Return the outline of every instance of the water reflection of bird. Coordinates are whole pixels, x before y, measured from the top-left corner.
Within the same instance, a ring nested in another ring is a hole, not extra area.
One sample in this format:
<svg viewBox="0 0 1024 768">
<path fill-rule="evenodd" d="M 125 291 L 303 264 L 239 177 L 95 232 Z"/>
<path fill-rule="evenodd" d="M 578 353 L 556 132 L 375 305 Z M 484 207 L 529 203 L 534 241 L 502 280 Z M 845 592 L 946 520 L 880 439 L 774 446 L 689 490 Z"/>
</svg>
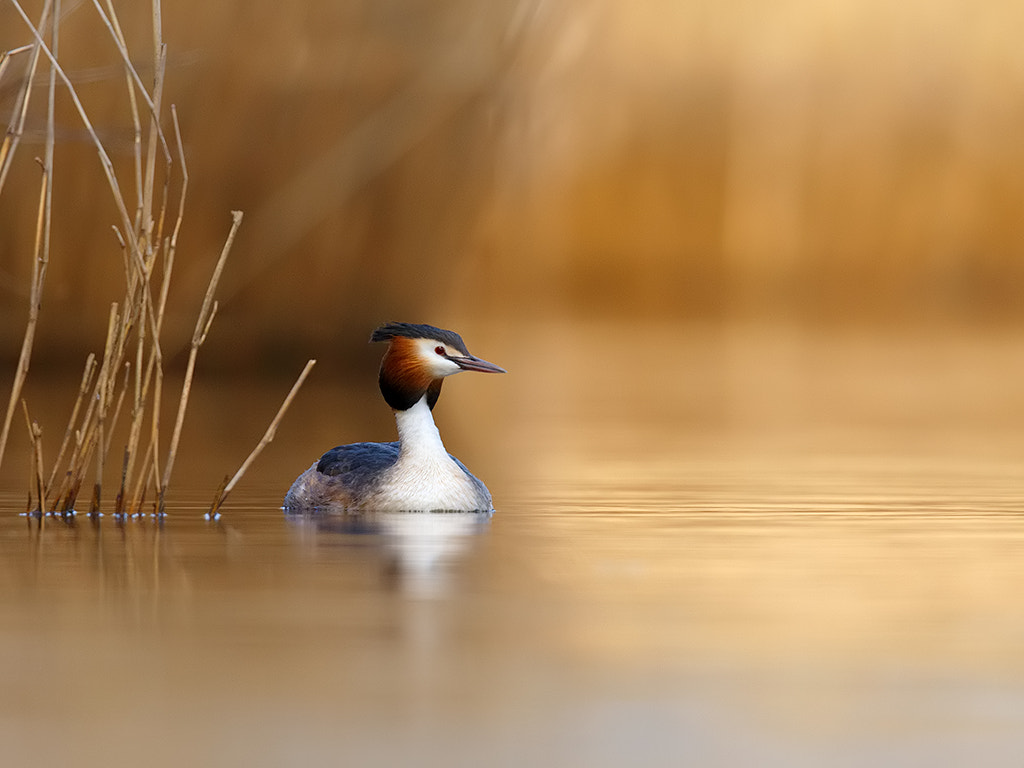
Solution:
<svg viewBox="0 0 1024 768">
<path fill-rule="evenodd" d="M 373 331 L 371 342 L 389 342 L 380 367 L 379 384 L 383 397 L 394 411 L 400 440 L 388 443 L 356 443 L 333 448 L 296 479 L 286 495 L 283 506 L 290 510 L 322 508 L 388 511 L 491 511 L 492 503 L 490 492 L 460 461 L 446 452 L 431 413 L 439 395 L 444 377 L 464 371 L 503 373 L 504 369 L 470 354 L 458 333 L 422 324 L 389 323 Z"/>
<path fill-rule="evenodd" d="M 474 550 L 490 523 L 491 511 L 444 513 L 414 512 L 381 512 L 370 510 L 345 511 L 296 510 L 288 509 L 285 515 L 305 544 L 315 550 L 323 547 L 334 548 L 339 545 L 372 551 L 378 555 L 372 562 L 379 568 L 385 586 L 400 590 L 404 593 L 423 597 L 448 595 L 459 588 L 461 566 Z"/>
</svg>

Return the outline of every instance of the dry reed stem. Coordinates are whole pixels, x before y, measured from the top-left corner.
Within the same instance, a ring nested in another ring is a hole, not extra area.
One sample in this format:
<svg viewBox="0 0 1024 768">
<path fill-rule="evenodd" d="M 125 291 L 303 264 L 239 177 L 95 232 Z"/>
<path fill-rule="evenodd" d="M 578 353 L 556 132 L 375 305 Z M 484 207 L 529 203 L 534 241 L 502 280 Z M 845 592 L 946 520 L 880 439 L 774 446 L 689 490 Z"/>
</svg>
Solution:
<svg viewBox="0 0 1024 768">
<path fill-rule="evenodd" d="M 108 2 L 112 14 L 108 17 L 97 0 L 93 0 L 93 4 L 101 20 L 108 30 L 126 69 L 142 96 L 153 122 L 153 128 L 166 157 L 170 158 L 170 151 L 165 137 L 159 123 L 159 110 L 154 96 L 149 93 L 142 81 L 141 77 L 132 62 L 118 22 L 112 8 Z M 161 38 L 156 38 L 155 45 L 157 52 L 162 48 L 166 48 Z M 158 68 L 154 78 L 163 79 L 163 74 Z M 154 62 L 159 65 L 161 57 L 158 53 Z M 159 8 L 154 8 L 154 14 L 159 13 Z M 159 89 L 155 85 L 154 94 Z"/>
<path fill-rule="evenodd" d="M 137 453 L 143 418 L 148 400 L 148 391 L 153 369 L 160 356 L 159 342 L 148 291 L 143 291 L 142 296 L 144 317 L 137 327 L 136 361 L 131 425 L 129 432 L 129 438 L 125 451 L 122 479 L 118 494 L 119 506 L 125 492 L 126 484 L 132 476 L 135 459 Z M 147 327 L 151 329 L 153 336 L 151 343 L 153 347 L 149 355 L 149 362 L 144 366 Z M 158 410 L 159 400 L 157 400 L 153 410 Z M 126 380 L 122 395 L 128 389 Z"/>
<path fill-rule="evenodd" d="M 42 176 L 36 234 L 32 265 L 32 278 L 30 292 L 29 315 L 3 424 L 0 428 L 0 466 L 2 464 L 13 416 L 29 367 L 49 254 L 49 230 L 52 206 L 51 182 L 54 134 L 54 69 L 51 65 L 46 145 Z M 10 132 L 5 139 L 3 163 L 0 163 L 0 190 L 5 179 L 10 160 L 23 132 L 30 97 L 31 83 L 38 60 L 39 44 L 33 47 L 33 53 L 26 79 L 19 93 L 19 105 L 15 108 L 20 111 L 17 128 L 12 140 Z M 47 0 L 39 24 L 40 30 L 44 27 L 51 10 L 51 2 Z M 59 24 L 55 23 L 53 27 L 53 41 L 56 46 Z M 34 29 L 37 39 L 41 42 L 38 32 Z"/>
<path fill-rule="evenodd" d="M 126 63 L 124 69 L 133 127 L 133 155 L 135 176 L 136 206 L 137 211 L 142 210 L 142 171 L 141 150 L 142 132 L 135 86 L 130 66 Z M 111 0 L 106 1 L 115 38 L 121 46 L 126 47 L 126 42 Z"/>
<path fill-rule="evenodd" d="M 131 364 L 126 362 L 124 365 L 124 380 L 117 397 L 117 401 L 114 407 L 107 429 L 108 433 L 107 440 L 103 447 L 103 456 L 109 455 L 110 448 L 113 437 L 113 433 L 123 406 L 124 399 L 128 389 L 128 380 L 130 376 L 131 368 Z"/>
<path fill-rule="evenodd" d="M 48 219 L 46 215 L 49 183 L 49 174 L 44 166 L 42 176 L 33 261 L 33 269 L 30 296 L 29 316 L 24 335 L 3 425 L 0 429 L 0 463 L 7 442 L 15 408 L 28 373 L 41 301 L 41 290 L 40 280 L 45 277 L 45 265 L 41 266 L 44 231 Z"/>
<path fill-rule="evenodd" d="M 316 363 L 316 359 L 310 359 L 289 392 L 262 438 L 231 479 L 218 490 L 208 514 L 211 517 L 215 517 L 229 494 L 240 480 L 253 462 L 262 451 L 275 437 L 277 428 L 285 413 L 313 367 Z"/>
<path fill-rule="evenodd" d="M 136 329 L 136 360 L 131 425 L 123 463 L 122 480 L 118 493 L 118 507 L 120 508 L 127 485 L 132 476 L 141 435 L 141 429 L 154 369 L 161 364 L 162 359 L 159 342 L 159 328 L 160 320 L 155 318 L 150 291 L 149 274 L 137 276 L 133 282 L 141 288 L 135 293 L 140 303 L 132 312 L 134 319 L 123 328 L 125 337 L 132 326 Z M 154 402 L 154 414 L 159 412 L 159 396 Z M 148 363 L 146 359 L 147 329 L 149 334 Z M 122 396 L 128 391 L 127 379 L 121 392 Z"/>
<path fill-rule="evenodd" d="M 115 517 L 122 517 L 124 508 L 124 491 L 128 467 L 129 452 L 126 445 L 123 453 L 122 460 L 122 465 L 121 478 L 118 492 L 115 498 Z"/>
<path fill-rule="evenodd" d="M 190 392 L 195 363 L 199 348 L 205 340 L 217 310 L 217 304 L 213 297 L 227 258 L 243 216 L 242 211 L 232 211 L 233 222 L 210 281 L 199 314 L 194 331 L 177 414 L 160 489 L 158 506 L 159 514 L 164 514 L 165 509 L 166 493 L 173 467 Z"/>
<path fill-rule="evenodd" d="M 182 185 L 179 197 L 179 208 L 176 222 L 166 252 L 166 259 L 173 263 L 173 257 L 176 250 L 178 236 L 183 218 L 185 201 L 189 182 L 189 175 L 185 157 L 176 107 L 171 104 L 171 112 L 175 133 L 176 143 L 182 176 Z M 166 302 L 166 278 L 162 291 L 159 316 L 162 320 L 164 306 Z M 165 273 L 169 274 L 170 266 L 165 267 Z"/>
<path fill-rule="evenodd" d="M 166 47 L 161 45 L 158 37 L 157 42 L 158 46 L 153 91 L 154 110 L 152 115 L 147 152 L 143 190 L 143 206 L 141 220 L 143 238 L 148 256 L 153 250 L 153 193 L 155 174 L 157 135 L 161 137 L 167 163 L 170 164 L 170 154 L 159 125 L 157 116 L 159 113 L 162 101 L 166 55 Z"/>
<path fill-rule="evenodd" d="M 82 402 L 91 383 L 93 374 L 96 368 L 95 354 L 90 353 L 87 358 L 80 385 L 78 394 L 62 440 L 61 445 L 54 463 L 47 485 L 48 492 L 52 490 L 58 469 L 62 461 L 75 426 Z"/>
<path fill-rule="evenodd" d="M 65 87 L 99 157 L 120 221 L 113 229 L 121 246 L 125 279 L 124 301 L 112 303 L 102 358 L 89 354 L 74 406 L 47 484 L 42 482 L 41 429 L 34 439 L 38 496 L 43 513 L 47 494 L 66 512 L 73 509 L 89 466 L 96 463 L 90 515 L 99 511 L 103 476 L 117 422 L 126 398 L 131 402 L 132 420 L 122 462 L 117 507 L 122 512 L 130 489 L 133 509 L 142 503 L 150 483 L 158 495 L 161 515 L 179 443 L 199 349 L 205 341 L 219 306 L 214 296 L 227 258 L 243 215 L 233 211 L 233 223 L 213 273 L 198 316 L 164 471 L 160 471 L 159 420 L 163 373 L 160 339 L 189 180 L 179 122 L 174 105 L 170 107 L 182 180 L 175 223 L 169 237 L 164 237 L 173 167 L 172 154 L 160 122 L 167 56 L 163 41 L 160 0 L 152 2 L 154 79 L 148 90 L 129 56 L 127 44 L 111 0 L 93 0 L 93 6 L 106 27 L 122 61 L 134 130 L 135 216 L 130 216 L 111 158 L 95 131 L 79 95 L 58 60 L 58 22 L 54 19 L 50 45 L 42 38 L 48 19 L 60 16 L 60 0 L 46 0 L 38 28 L 33 27 L 19 0 L 10 2 L 32 34 L 35 42 L 1 55 L 0 76 L 17 53 L 32 52 L 0 155 L 0 192 L 23 132 L 36 69 L 42 54 L 50 63 L 47 149 L 40 198 L 29 322 L 23 350 L 30 350 L 38 317 L 42 286 L 48 264 L 52 203 L 53 119 L 55 91 L 58 78 Z M 1 461 L 14 406 L 28 372 L 28 353 L 20 366 L 0 443 Z M 311 366 L 311 360 L 259 446 L 236 476 L 236 481 L 272 436 L 283 413 Z M 146 407 L 153 408 L 146 451 L 139 450 Z M 156 196 L 158 148 L 166 161 L 160 200 Z M 154 297 L 150 280 L 159 261 L 161 276 L 159 296 Z M 139 103 L 144 102 L 149 114 L 148 132 L 143 129 Z M 57 476 L 66 458 L 66 469 L 57 487 Z M 135 357 L 134 371 L 125 357 Z M 117 372 L 124 366 L 124 379 Z M 134 341 L 134 355 L 128 351 Z"/>
<path fill-rule="evenodd" d="M 170 108 L 182 180 L 178 200 L 178 210 L 176 220 L 171 235 L 163 244 L 163 262 L 160 293 L 154 321 L 153 340 L 153 348 L 147 378 L 151 370 L 155 371 L 155 378 L 153 398 L 154 405 L 151 424 L 150 443 L 147 449 L 147 455 L 152 459 L 151 475 L 155 488 L 160 488 L 159 432 L 160 410 L 159 405 L 162 400 L 162 387 L 163 373 L 161 352 L 159 342 L 176 251 L 178 238 L 183 219 L 189 181 L 189 176 L 176 107 L 172 104 Z M 143 463 L 136 489 L 132 496 L 132 510 L 138 509 L 144 494 L 144 478 L 149 474 L 147 458 Z"/>
<path fill-rule="evenodd" d="M 155 164 L 157 143 L 161 145 L 168 170 L 171 164 L 171 153 L 159 121 L 166 65 L 166 46 L 162 40 L 159 2 L 154 2 L 153 12 L 154 46 L 154 81 L 152 94 L 148 93 L 132 62 L 112 4 L 108 1 L 109 17 L 104 12 L 97 0 L 92 0 L 96 11 L 107 28 L 118 50 L 129 76 L 137 85 L 149 108 L 150 122 L 144 177 L 141 183 L 141 207 L 136 211 L 137 237 L 137 248 L 138 256 L 146 266 L 142 276 L 148 279 L 148 272 L 154 252 L 152 207 L 155 178 Z M 141 172 L 140 168 L 136 174 L 137 181 Z M 166 204 L 166 185 L 163 198 Z"/>
<path fill-rule="evenodd" d="M 140 257 L 136 259 L 125 258 L 127 294 L 126 299 L 126 310 L 118 327 L 112 360 L 120 362 L 123 358 L 131 330 L 136 328 L 136 363 L 132 426 L 122 463 L 122 479 L 117 496 L 119 508 L 123 501 L 125 486 L 135 460 L 141 428 L 141 420 L 144 413 L 153 367 L 160 354 L 153 317 L 149 283 L 151 260 Z M 141 374 L 145 352 L 147 327 L 153 329 L 153 347 L 145 375 Z M 101 478 L 103 465 L 110 448 L 111 440 L 109 436 L 100 445 L 101 450 L 97 457 L 97 477 Z M 109 377 L 106 391 L 110 397 L 116 389 L 115 368 L 109 367 L 104 371 Z M 128 388 L 127 375 L 120 391 L 115 413 L 115 421 Z M 109 406 L 110 399 L 102 403 L 101 416 Z M 108 432 L 112 435 L 113 423 Z"/>
<path fill-rule="evenodd" d="M 4 74 L 11 60 L 14 56 L 25 52 L 31 50 L 32 46 L 27 44 L 16 48 L 0 52 L 0 80 L 2 80 Z"/>
<path fill-rule="evenodd" d="M 171 162 L 169 150 L 158 121 L 159 85 L 163 79 L 166 49 L 158 38 L 155 43 L 157 65 L 155 99 L 148 94 L 129 58 L 120 25 L 111 5 L 109 17 L 94 3 L 101 18 L 108 28 L 122 58 L 133 111 L 133 124 L 138 124 L 141 144 L 141 125 L 137 118 L 137 96 L 139 92 L 149 108 L 151 117 L 150 148 L 146 177 L 142 179 L 141 152 L 136 153 L 136 200 L 140 205 L 133 225 L 128 222 L 125 205 L 104 148 L 93 132 L 89 131 L 101 159 L 122 218 L 121 228 L 114 228 L 122 247 L 127 287 L 123 313 L 118 319 L 112 311 L 103 362 L 96 380 L 95 394 L 78 435 L 69 473 L 71 488 L 65 501 L 72 505 L 80 484 L 80 474 L 88 463 L 92 452 L 96 451 L 96 483 L 93 496 L 93 512 L 98 502 L 104 464 L 112 442 L 113 428 L 128 388 L 127 381 L 118 389 L 116 377 L 132 329 L 138 329 L 133 410 L 137 424 L 141 423 L 153 370 L 161 358 L 155 341 L 143 376 L 142 360 L 145 352 L 147 328 L 152 328 L 157 339 L 160 320 L 154 322 L 148 284 L 151 268 L 160 244 L 151 241 L 152 211 L 150 207 L 155 176 L 155 147 L 160 144 L 168 166 L 165 176 L 163 202 L 159 218 L 161 228 L 164 220 Z M 137 425 L 128 446 L 129 470 L 137 452 L 138 435 L 141 431 Z M 63 78 L 88 130 L 90 123 L 72 86 Z M 107 424 L 108 412 L 116 397 L 116 404 L 112 421 Z M 167 273 L 160 306 L 165 305 Z"/>
<path fill-rule="evenodd" d="M 65 496 L 57 496 L 58 500 L 62 500 L 66 509 L 74 505 L 82 483 L 85 468 L 91 455 L 93 437 L 96 430 L 96 409 L 105 385 L 106 370 L 109 365 L 109 357 L 113 342 L 113 330 L 118 314 L 118 306 L 116 302 L 111 305 L 104 355 L 80 429 L 76 431 L 76 446 L 69 462 L 67 477 L 68 485 Z"/>
<path fill-rule="evenodd" d="M 163 241 L 163 261 L 159 299 L 153 319 L 152 342 L 153 346 L 144 387 L 144 395 L 149 386 L 150 374 L 155 374 L 153 397 L 154 406 L 152 416 L 149 442 L 146 453 L 147 457 L 143 462 L 132 496 L 131 507 L 133 511 L 138 509 L 144 495 L 146 477 L 151 476 L 155 489 L 160 489 L 159 428 L 163 373 L 161 351 L 159 342 L 179 235 L 182 223 L 189 182 L 189 174 L 176 107 L 172 104 L 170 108 L 178 160 L 181 172 L 181 187 L 178 198 L 178 210 L 171 236 Z M 162 212 L 160 230 L 163 230 Z"/>
<path fill-rule="evenodd" d="M 27 324 L 11 397 L 20 392 L 28 373 L 42 299 L 42 294 L 49 262 L 52 215 L 52 183 L 55 131 L 55 102 L 56 80 L 55 68 L 51 65 L 48 82 L 47 129 L 43 162 L 42 160 L 43 178 L 39 207 L 30 296 L 29 319 Z M 31 429 L 35 437 L 38 432 L 38 439 L 33 441 L 36 450 L 37 478 L 41 514 L 45 512 L 45 490 L 42 477 L 41 431 L 34 421 Z M 53 8 L 54 17 L 51 29 L 51 46 L 56 53 L 59 49 L 60 0 L 55 0 Z M 0 438 L 0 459 L 7 437 L 7 422 Z M 29 413 L 25 405 L 26 419 Z"/>
<path fill-rule="evenodd" d="M 12 160 L 23 133 L 31 94 L 31 87 L 38 64 L 40 50 L 38 42 L 28 46 L 31 52 L 22 84 L 19 90 L 7 133 L 0 149 L 0 192 L 2 192 Z M 41 33 L 51 12 L 51 0 L 47 0 L 41 12 L 38 27 Z M 12 131 L 10 127 L 16 123 L 17 127 Z"/>
<path fill-rule="evenodd" d="M 33 464 L 33 484 L 36 490 L 38 503 L 38 510 L 41 515 L 45 514 L 45 493 L 43 481 L 43 469 L 41 441 L 42 437 L 42 431 L 37 422 L 31 419 L 29 413 L 26 401 L 22 398 L 21 403 L 32 446 Z M 29 495 L 31 500 L 31 488 Z"/>
<path fill-rule="evenodd" d="M 119 498 L 117 513 L 122 514 L 138 511 L 144 497 L 144 492 L 145 486 L 148 480 L 153 478 L 153 472 L 154 466 L 151 462 L 153 457 L 155 441 L 150 441 L 147 446 L 146 452 L 142 464 L 142 468 L 135 481 L 130 500 L 125 508 L 123 500 Z"/>
<path fill-rule="evenodd" d="M 29 68 L 18 94 L 12 116 L 8 124 L 8 129 L 0 146 L 0 193 L 2 191 L 9 167 L 9 161 L 20 140 L 23 128 L 24 118 L 22 118 L 18 128 L 12 128 L 16 122 L 15 118 L 20 112 L 23 116 L 27 108 L 26 102 L 38 57 L 36 50 L 34 56 L 30 58 Z M 34 46 L 26 45 L 4 52 L 0 58 L 0 82 L 4 72 L 15 55 L 28 51 L 34 51 Z"/>
<path fill-rule="evenodd" d="M 152 303 L 148 303 L 151 328 L 152 347 L 141 392 L 137 392 L 136 403 L 137 410 L 134 415 L 129 446 L 131 453 L 124 482 L 130 485 L 134 474 L 134 463 L 140 435 L 141 404 L 147 400 L 150 383 L 155 371 L 156 379 L 153 400 L 154 405 L 150 433 L 150 443 L 145 454 L 151 458 L 156 477 L 160 477 L 158 444 L 160 408 L 162 389 L 162 357 L 159 339 L 162 328 L 177 242 L 183 217 L 189 179 L 176 108 L 171 104 L 171 112 L 182 178 L 177 217 L 171 237 L 163 241 L 163 262 L 159 300 L 154 314 Z M 141 490 L 139 483 L 150 473 L 146 466 L 150 459 L 145 459 L 132 495 L 130 511 L 136 510 Z M 166 204 L 166 193 L 158 230 L 162 233 Z M 126 486 L 122 486 L 118 499 L 123 497 Z"/>
<path fill-rule="evenodd" d="M 43 40 L 40 33 L 33 26 L 18 0 L 10 0 L 12 5 L 32 34 L 38 47 L 48 58 L 65 87 L 80 118 L 99 156 L 101 166 L 111 191 L 122 222 L 123 231 L 130 236 L 130 250 L 134 253 L 138 254 L 138 243 L 132 228 L 132 222 L 127 210 L 121 190 L 115 174 L 113 164 L 102 142 L 99 138 L 71 80 L 60 66 L 52 52 Z"/>
<path fill-rule="evenodd" d="M 81 471 L 88 465 L 92 452 L 98 447 L 96 477 L 90 509 L 90 515 L 94 515 L 99 511 L 100 489 L 104 460 L 103 448 L 106 442 L 105 435 L 106 417 L 116 377 L 117 363 L 114 356 L 118 349 L 119 327 L 123 328 L 123 322 L 119 324 L 118 304 L 113 303 L 108 321 L 108 328 L 103 360 L 97 380 L 96 396 L 93 401 L 98 404 L 95 411 L 96 417 L 95 422 L 90 425 L 91 429 L 86 432 L 84 459 L 80 465 Z"/>
<path fill-rule="evenodd" d="M 154 315 L 152 304 L 147 302 L 147 320 L 151 329 L 151 345 L 150 354 L 143 378 L 140 382 L 138 375 L 139 368 L 136 369 L 136 392 L 129 438 L 126 448 L 127 460 L 118 496 L 119 502 L 119 513 L 125 491 L 132 482 L 134 475 L 134 466 L 141 437 L 141 429 L 145 406 L 149 401 L 149 388 L 155 377 L 152 418 L 149 443 L 140 473 L 140 478 L 146 477 L 149 472 L 148 465 L 150 458 L 157 454 L 154 446 L 158 445 L 160 405 L 162 398 L 162 355 L 159 341 L 160 325 L 162 321 L 162 308 L 159 315 Z M 140 344 L 138 364 L 141 368 L 141 344 Z M 165 272 L 165 283 L 169 273 Z M 133 502 L 129 511 L 135 507 Z"/>
<path fill-rule="evenodd" d="M 151 422 L 149 455 L 152 461 L 151 471 L 145 467 L 148 462 L 144 462 L 141 477 L 149 473 L 153 480 L 154 489 L 159 487 L 159 481 L 161 476 L 159 450 L 159 434 L 160 412 L 159 405 L 162 401 L 162 389 L 163 373 L 162 366 L 157 366 L 153 397 L 155 405 Z"/>
</svg>

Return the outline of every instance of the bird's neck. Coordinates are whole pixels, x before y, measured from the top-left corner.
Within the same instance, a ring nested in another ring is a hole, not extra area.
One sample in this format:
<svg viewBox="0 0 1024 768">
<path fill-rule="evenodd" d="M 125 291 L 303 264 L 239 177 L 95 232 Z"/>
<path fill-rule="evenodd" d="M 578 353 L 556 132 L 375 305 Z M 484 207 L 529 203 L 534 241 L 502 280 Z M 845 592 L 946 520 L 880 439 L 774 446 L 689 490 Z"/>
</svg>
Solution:
<svg viewBox="0 0 1024 768">
<path fill-rule="evenodd" d="M 425 394 L 411 408 L 395 411 L 395 415 L 402 455 L 410 457 L 437 454 L 448 456 L 432 416 L 431 409 L 428 404 L 428 398 Z"/>
</svg>

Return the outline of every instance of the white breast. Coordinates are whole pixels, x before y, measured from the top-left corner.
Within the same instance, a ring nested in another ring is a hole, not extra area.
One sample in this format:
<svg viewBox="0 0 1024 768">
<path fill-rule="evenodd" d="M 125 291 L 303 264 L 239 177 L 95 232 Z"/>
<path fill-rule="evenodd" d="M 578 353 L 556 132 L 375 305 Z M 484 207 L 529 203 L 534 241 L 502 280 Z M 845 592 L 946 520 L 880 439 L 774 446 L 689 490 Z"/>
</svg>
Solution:
<svg viewBox="0 0 1024 768">
<path fill-rule="evenodd" d="M 401 447 L 398 461 L 388 469 L 379 488 L 366 505 L 382 511 L 457 511 L 490 510 L 491 500 L 486 488 L 453 460 L 445 450 L 425 397 L 405 411 L 395 411 Z"/>
</svg>

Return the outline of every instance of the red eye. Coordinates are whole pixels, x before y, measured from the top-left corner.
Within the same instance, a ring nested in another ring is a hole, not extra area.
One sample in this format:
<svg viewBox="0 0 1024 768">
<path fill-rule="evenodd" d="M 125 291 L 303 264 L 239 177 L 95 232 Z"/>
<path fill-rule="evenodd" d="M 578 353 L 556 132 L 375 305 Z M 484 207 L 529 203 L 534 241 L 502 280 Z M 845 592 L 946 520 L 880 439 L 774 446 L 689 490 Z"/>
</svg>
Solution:
<svg viewBox="0 0 1024 768">
<path fill-rule="evenodd" d="M 443 356 L 445 356 L 446 355 L 445 348 L 441 346 L 436 346 L 435 349 L 436 354 Z"/>
</svg>

